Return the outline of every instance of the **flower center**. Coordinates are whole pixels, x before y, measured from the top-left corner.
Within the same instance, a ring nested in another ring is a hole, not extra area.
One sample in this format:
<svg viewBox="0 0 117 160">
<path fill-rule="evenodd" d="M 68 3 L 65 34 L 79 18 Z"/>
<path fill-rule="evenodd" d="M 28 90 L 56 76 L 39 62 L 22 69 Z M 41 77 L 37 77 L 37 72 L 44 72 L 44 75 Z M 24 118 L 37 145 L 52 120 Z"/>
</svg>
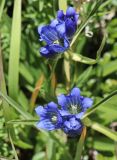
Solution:
<svg viewBox="0 0 117 160">
<path fill-rule="evenodd" d="M 56 40 L 52 43 L 55 44 L 59 44 L 59 40 Z"/>
<path fill-rule="evenodd" d="M 69 108 L 70 113 L 73 114 L 77 114 L 81 112 L 81 107 L 80 106 L 76 104 L 76 105 L 71 104 Z"/>
<path fill-rule="evenodd" d="M 51 117 L 51 119 L 52 123 L 56 123 L 57 121 L 57 115 L 56 117 L 55 115 Z"/>
</svg>

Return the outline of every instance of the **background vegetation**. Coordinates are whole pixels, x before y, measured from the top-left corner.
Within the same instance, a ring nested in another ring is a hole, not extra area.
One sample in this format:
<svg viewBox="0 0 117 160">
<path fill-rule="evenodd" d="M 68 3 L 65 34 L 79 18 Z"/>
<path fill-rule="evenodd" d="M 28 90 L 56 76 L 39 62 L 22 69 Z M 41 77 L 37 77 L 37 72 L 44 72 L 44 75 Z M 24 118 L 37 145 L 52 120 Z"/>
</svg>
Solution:
<svg viewBox="0 0 117 160">
<path fill-rule="evenodd" d="M 83 3 L 81 0 L 73 2 L 72 0 L 68 0 L 67 4 L 75 7 L 80 13 L 78 29 L 80 34 L 76 39 L 74 38 L 75 42 L 72 48 L 76 55 L 71 60 L 67 61 L 65 56 L 61 57 L 57 62 L 55 59 L 48 60 L 40 56 L 39 49 L 43 44 L 39 40 L 39 36 L 37 32 L 37 27 L 42 24 L 48 24 L 56 15 L 57 10 L 61 8 L 65 9 L 66 1 L 62 0 L 13 0 L 1 0 L 0 3 L 0 80 L 0 152 L 0 159 L 12 159 L 29 160 L 71 160 L 75 158 L 77 145 L 80 137 L 72 138 L 67 137 L 62 131 L 46 132 L 37 130 L 35 126 L 35 119 L 38 119 L 35 113 L 34 108 L 39 104 L 45 104 L 52 100 L 56 102 L 56 95 L 63 93 L 67 93 L 72 87 L 76 86 L 80 88 L 84 96 L 92 97 L 94 100 L 94 104 L 96 104 L 101 100 L 109 95 L 117 89 L 117 0 L 100 0 Z M 117 95 L 113 93 L 113 96 L 98 107 L 96 111 L 88 117 L 95 123 L 89 127 L 88 126 L 86 138 L 83 149 L 82 156 L 82 160 L 113 160 L 117 159 L 117 134 L 112 131 L 117 131 Z M 95 121 L 109 129 L 97 127 Z M 2 66 L 5 70 L 3 75 Z M 7 90 L 9 96 L 5 95 Z M 82 24 L 87 24 L 82 28 Z M 85 123 L 87 124 L 87 119 Z"/>
</svg>

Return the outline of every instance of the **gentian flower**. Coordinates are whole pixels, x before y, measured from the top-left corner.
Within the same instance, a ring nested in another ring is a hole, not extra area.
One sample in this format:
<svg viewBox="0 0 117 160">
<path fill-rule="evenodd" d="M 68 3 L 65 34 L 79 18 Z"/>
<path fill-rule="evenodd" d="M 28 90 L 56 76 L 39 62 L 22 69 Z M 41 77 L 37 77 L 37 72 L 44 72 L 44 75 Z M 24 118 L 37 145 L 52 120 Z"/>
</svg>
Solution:
<svg viewBox="0 0 117 160">
<path fill-rule="evenodd" d="M 64 94 L 58 96 L 58 103 L 61 107 L 60 113 L 62 117 L 63 120 L 63 124 L 62 128 L 65 133 L 71 136 L 75 136 L 81 133 L 83 128 L 83 123 L 82 125 L 81 119 L 84 114 L 89 107 L 91 107 L 93 102 L 91 98 L 81 96 L 80 93 L 80 92 L 79 88 L 73 88 L 70 94 L 65 96 L 66 95 L 62 95 Z"/>
<path fill-rule="evenodd" d="M 46 45 L 45 46 L 40 48 L 40 51 L 41 55 L 47 58 L 53 57 L 54 55 L 65 52 L 68 48 L 69 48 L 71 39 L 76 31 L 77 27 L 78 15 L 73 7 L 68 7 L 67 12 L 66 10 L 66 15 L 64 14 L 62 10 L 59 10 L 57 14 L 57 19 L 54 19 L 49 25 L 38 27 L 38 32 L 40 35 L 41 41 L 45 41 L 46 43 Z"/>
<path fill-rule="evenodd" d="M 41 47 L 40 51 L 41 55 L 46 57 L 48 58 L 53 56 L 59 53 L 63 52 L 67 50 L 69 46 L 69 42 L 67 38 L 64 34 L 61 34 L 61 30 L 59 28 L 57 31 L 57 26 L 56 28 L 53 24 L 49 24 L 51 25 L 44 26 L 38 29 L 38 31 L 40 34 L 41 40 L 44 40 L 47 44 L 46 46 L 42 47 Z"/>
<path fill-rule="evenodd" d="M 70 38 L 68 39 L 72 38 L 72 37 L 76 31 L 77 27 L 78 17 L 79 19 L 79 14 L 77 13 L 76 12 L 74 8 L 72 7 L 68 7 L 66 11 L 66 15 L 64 14 L 62 10 L 59 10 L 57 14 L 57 19 L 59 23 L 59 25 L 60 25 L 64 24 L 66 37 Z"/>
<path fill-rule="evenodd" d="M 51 131 L 52 130 L 58 129 L 62 129 L 65 133 L 72 137 L 81 134 L 83 127 L 83 125 L 81 121 L 82 116 L 83 116 L 87 109 L 91 107 L 93 103 L 93 100 L 90 98 L 81 96 L 79 88 L 76 88 L 76 87 L 71 90 L 70 94 L 66 95 L 64 95 L 62 94 L 57 97 L 58 101 L 59 107 L 53 102 L 51 102 L 44 107 L 44 108 L 41 106 L 37 107 L 36 110 L 37 113 L 40 117 L 40 122 L 38 122 L 37 127 L 40 128 Z"/>
<path fill-rule="evenodd" d="M 45 107 L 41 106 L 38 106 L 35 110 L 38 116 L 39 114 L 40 118 L 40 122 L 37 123 L 37 127 L 42 129 L 51 131 L 52 130 L 59 129 L 61 127 L 62 119 L 57 107 L 57 104 L 53 103 L 55 102 L 52 102 L 48 103 Z"/>
</svg>

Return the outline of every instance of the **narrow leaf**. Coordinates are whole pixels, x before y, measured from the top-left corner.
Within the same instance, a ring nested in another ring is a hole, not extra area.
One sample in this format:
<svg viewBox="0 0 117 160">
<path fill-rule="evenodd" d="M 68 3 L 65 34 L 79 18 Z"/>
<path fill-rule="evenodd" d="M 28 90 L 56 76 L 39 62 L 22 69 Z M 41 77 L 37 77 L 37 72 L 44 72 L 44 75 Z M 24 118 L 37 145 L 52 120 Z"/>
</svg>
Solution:
<svg viewBox="0 0 117 160">
<path fill-rule="evenodd" d="M 83 119 L 84 126 L 85 125 L 92 128 L 93 129 L 103 134 L 111 139 L 115 141 L 117 141 L 117 133 L 102 125 L 93 121 L 88 118 L 87 118 Z"/>
<path fill-rule="evenodd" d="M 39 78 L 36 84 L 33 92 L 31 97 L 31 101 L 30 108 L 29 107 L 30 112 L 32 112 L 34 108 L 35 103 L 40 89 L 41 89 L 44 79 L 44 75 L 42 74 Z"/>
<path fill-rule="evenodd" d="M 92 65 L 96 63 L 96 60 L 94 59 L 89 58 L 81 55 L 79 54 L 74 53 L 72 56 L 72 60 L 78 62 L 85 63 L 83 64 L 88 64 Z"/>
<path fill-rule="evenodd" d="M 4 100 L 10 105 L 19 113 L 25 118 L 27 119 L 31 119 L 32 117 L 32 115 L 31 115 L 22 108 L 24 107 L 22 107 L 18 104 L 12 99 L 8 96 L 3 94 L 0 90 L 0 96 L 3 97 Z M 9 108 L 10 108 L 10 107 L 9 106 Z"/>
<path fill-rule="evenodd" d="M 113 131 L 112 131 L 106 127 L 103 126 L 98 123 L 93 123 L 91 126 L 91 128 L 105 135 L 111 139 L 115 141 L 117 141 L 117 133 Z"/>
<path fill-rule="evenodd" d="M 21 31 L 21 0 L 15 0 L 14 3 L 13 17 L 12 26 L 11 36 L 10 49 L 9 67 L 8 83 L 9 95 L 16 100 L 18 96 L 18 89 L 19 73 L 19 61 L 20 47 Z"/>
<path fill-rule="evenodd" d="M 117 94 L 117 90 L 113 92 L 99 102 L 87 111 L 84 115 L 82 119 L 83 119 L 93 113 L 98 107 L 106 102 L 112 97 Z"/>
<path fill-rule="evenodd" d="M 5 4 L 5 0 L 1 0 L 0 3 L 0 21 L 1 21 L 3 10 Z"/>
<path fill-rule="evenodd" d="M 14 154 L 15 160 L 19 160 L 16 150 L 11 137 L 10 132 L 9 130 L 8 133 L 8 134 L 11 144 Z"/>
<path fill-rule="evenodd" d="M 75 158 L 74 160 L 81 160 L 81 156 L 84 144 L 84 142 L 86 135 L 86 127 L 84 127 L 81 135 L 79 141 L 77 145 L 77 148 Z"/>
<path fill-rule="evenodd" d="M 67 0 L 59 0 L 59 9 L 64 11 L 65 12 L 66 12 L 67 6 Z"/>
<path fill-rule="evenodd" d="M 70 78 L 71 80 L 70 75 L 70 61 L 69 52 L 68 54 L 67 52 L 63 54 L 65 55 L 64 62 L 64 69 L 66 77 L 66 83 L 67 81 L 66 87 L 67 85 L 67 90 L 71 89 L 70 88 Z"/>
</svg>

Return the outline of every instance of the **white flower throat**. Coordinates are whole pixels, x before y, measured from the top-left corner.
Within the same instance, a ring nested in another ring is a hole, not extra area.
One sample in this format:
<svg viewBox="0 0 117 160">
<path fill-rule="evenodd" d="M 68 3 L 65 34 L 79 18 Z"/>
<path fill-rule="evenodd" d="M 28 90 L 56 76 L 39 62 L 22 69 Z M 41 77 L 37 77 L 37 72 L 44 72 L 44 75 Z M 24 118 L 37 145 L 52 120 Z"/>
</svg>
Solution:
<svg viewBox="0 0 117 160">
<path fill-rule="evenodd" d="M 77 104 L 72 104 L 69 106 L 69 110 L 71 114 L 79 114 L 77 113 L 81 112 L 81 106 Z"/>
<path fill-rule="evenodd" d="M 57 116 L 54 115 L 51 117 L 51 121 L 54 123 L 58 122 L 57 121 Z"/>
</svg>

